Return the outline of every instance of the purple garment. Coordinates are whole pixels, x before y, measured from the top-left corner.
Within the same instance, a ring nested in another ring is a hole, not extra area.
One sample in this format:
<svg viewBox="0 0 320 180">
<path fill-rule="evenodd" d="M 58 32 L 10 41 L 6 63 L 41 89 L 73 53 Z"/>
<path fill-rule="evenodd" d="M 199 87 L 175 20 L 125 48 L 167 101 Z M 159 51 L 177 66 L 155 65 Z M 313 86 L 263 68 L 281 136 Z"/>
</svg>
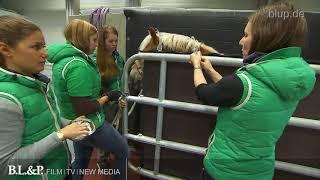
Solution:
<svg viewBox="0 0 320 180">
<path fill-rule="evenodd" d="M 96 9 L 91 13 L 90 22 L 91 24 L 95 26 L 98 30 L 102 27 L 105 19 L 106 14 L 109 13 L 109 8 L 107 8 L 101 7 Z"/>
</svg>

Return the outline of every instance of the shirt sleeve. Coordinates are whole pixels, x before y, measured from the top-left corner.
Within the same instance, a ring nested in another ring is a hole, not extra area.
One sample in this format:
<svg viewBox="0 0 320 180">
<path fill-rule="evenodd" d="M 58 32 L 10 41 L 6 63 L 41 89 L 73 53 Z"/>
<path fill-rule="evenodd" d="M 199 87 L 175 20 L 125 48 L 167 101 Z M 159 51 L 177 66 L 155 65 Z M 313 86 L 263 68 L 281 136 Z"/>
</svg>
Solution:
<svg viewBox="0 0 320 180">
<path fill-rule="evenodd" d="M 99 111 L 100 107 L 100 105 L 98 101 L 96 100 L 92 100 L 88 97 L 71 97 L 71 101 L 76 114 L 78 115 L 76 116 L 86 115 L 94 113 Z"/>
<path fill-rule="evenodd" d="M 68 66 L 64 75 L 67 83 L 67 87 L 69 96 L 79 96 L 77 97 L 91 96 L 92 94 L 93 84 L 94 80 L 93 80 L 91 75 L 90 74 L 92 73 L 86 63 L 80 62 L 74 62 L 69 65 L 69 68 Z"/>
<path fill-rule="evenodd" d="M 22 171 L 27 170 L 29 166 L 34 164 L 59 145 L 61 144 L 56 132 L 50 134 L 41 140 L 27 146 L 21 147 L 22 137 L 24 126 L 23 114 L 19 107 L 14 103 L 9 100 L 0 97 L 0 135 L 0 179 L 8 174 L 8 169 L 9 165 L 17 166 L 20 165 Z"/>
<path fill-rule="evenodd" d="M 228 107 L 234 106 L 241 100 L 244 88 L 241 79 L 236 75 L 230 75 L 232 76 L 227 76 L 222 78 L 221 80 L 216 83 L 208 84 L 201 84 L 196 87 L 196 94 L 199 100 L 208 105 L 217 106 L 230 106 Z"/>
</svg>

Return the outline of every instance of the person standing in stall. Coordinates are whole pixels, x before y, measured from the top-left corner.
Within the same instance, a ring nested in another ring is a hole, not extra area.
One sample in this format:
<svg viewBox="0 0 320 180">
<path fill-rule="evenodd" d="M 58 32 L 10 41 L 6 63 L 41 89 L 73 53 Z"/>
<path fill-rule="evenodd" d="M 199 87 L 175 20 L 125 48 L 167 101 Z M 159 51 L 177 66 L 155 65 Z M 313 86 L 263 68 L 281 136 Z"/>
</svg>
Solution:
<svg viewBox="0 0 320 180">
<path fill-rule="evenodd" d="M 276 143 L 282 134 L 290 118 L 301 100 L 311 93 L 316 80 L 315 72 L 301 56 L 301 50 L 303 46 L 307 29 L 307 23 L 305 17 L 296 14 L 297 10 L 292 4 L 281 2 L 261 8 L 250 16 L 244 31 L 244 35 L 239 43 L 242 47 L 243 60 L 244 66 L 231 75 L 222 77 L 212 66 L 210 62 L 198 52 L 194 53 L 190 56 L 190 61 L 193 66 L 194 84 L 197 96 L 203 103 L 219 107 L 216 126 L 210 138 L 207 154 L 204 159 L 204 165 L 207 175 L 217 180 L 271 180 L 274 174 L 275 162 L 275 151 Z M 207 74 L 214 83 L 208 85 L 203 73 Z M 271 16 L 269 14 L 289 14 L 288 18 Z"/>
<path fill-rule="evenodd" d="M 101 28 L 99 36 L 97 52 L 92 56 L 96 61 L 101 76 L 101 80 L 102 86 L 104 93 L 112 92 L 121 94 L 122 90 L 123 92 L 122 77 L 124 64 L 124 60 L 117 50 L 118 40 L 118 32 L 115 27 L 110 25 L 106 25 Z M 118 100 L 120 101 L 116 101 L 106 104 L 104 108 L 106 115 L 106 119 L 110 124 L 114 119 L 116 115 L 120 108 L 124 108 L 126 105 L 126 101 L 122 99 Z M 98 151 L 98 165 L 103 168 L 108 167 L 106 160 L 107 154 L 102 151 Z"/>
<path fill-rule="evenodd" d="M 93 53 L 97 46 L 97 29 L 89 23 L 83 20 L 75 19 L 70 22 L 65 28 L 64 34 L 67 42 L 63 44 L 58 44 L 52 45 L 47 48 L 49 54 L 47 60 L 53 64 L 53 81 L 61 111 L 61 115 L 67 119 L 72 119 L 77 116 L 84 115 L 92 122 L 95 130 L 92 134 L 82 140 L 74 141 L 75 157 L 75 161 L 73 164 L 73 169 L 86 169 L 90 160 L 91 154 L 93 147 L 98 148 L 106 152 L 110 152 L 115 156 L 114 169 L 116 173 L 113 175 L 113 179 L 125 179 L 128 153 L 128 147 L 124 138 L 110 124 L 105 122 L 105 118 L 103 106 L 111 100 L 119 98 L 118 94 L 111 93 L 101 97 L 101 80 L 99 70 L 95 63 L 89 55 Z M 82 179 L 83 174 L 77 174 L 72 178 L 77 179 Z"/>
<path fill-rule="evenodd" d="M 68 148 L 65 139 L 72 139 L 87 136 L 89 132 L 85 125 L 75 123 L 62 127 L 61 119 L 56 105 L 54 92 L 48 78 L 40 73 L 44 68 L 48 53 L 45 49 L 45 41 L 42 33 L 39 27 L 32 22 L 20 16 L 0 16 L 0 118 L 0 179 L 9 180 L 39 180 L 43 179 L 54 180 L 60 180 L 69 179 L 67 169 L 70 168 L 70 158 Z M 45 173 L 51 169 L 55 169 L 60 170 L 65 173 L 59 174 Z M 30 168 L 33 170 L 30 175 Z"/>
</svg>

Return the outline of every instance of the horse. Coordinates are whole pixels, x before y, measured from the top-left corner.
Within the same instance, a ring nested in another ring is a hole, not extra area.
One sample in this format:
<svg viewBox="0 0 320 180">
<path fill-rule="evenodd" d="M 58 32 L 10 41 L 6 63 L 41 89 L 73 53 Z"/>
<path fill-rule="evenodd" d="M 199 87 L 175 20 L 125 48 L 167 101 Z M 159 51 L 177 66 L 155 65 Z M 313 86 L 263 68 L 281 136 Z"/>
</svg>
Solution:
<svg viewBox="0 0 320 180">
<path fill-rule="evenodd" d="M 160 32 L 151 26 L 148 30 L 148 34 L 141 43 L 139 47 L 139 52 L 164 52 L 177 53 L 190 54 L 194 52 L 199 51 L 204 55 L 209 55 L 216 54 L 223 55 L 215 49 L 195 39 L 193 36 L 191 37 L 179 34 L 170 33 L 164 32 Z M 136 60 L 131 67 L 129 78 L 129 82 L 130 94 L 136 95 L 141 92 L 142 86 L 143 70 L 144 66 L 144 60 Z"/>
</svg>

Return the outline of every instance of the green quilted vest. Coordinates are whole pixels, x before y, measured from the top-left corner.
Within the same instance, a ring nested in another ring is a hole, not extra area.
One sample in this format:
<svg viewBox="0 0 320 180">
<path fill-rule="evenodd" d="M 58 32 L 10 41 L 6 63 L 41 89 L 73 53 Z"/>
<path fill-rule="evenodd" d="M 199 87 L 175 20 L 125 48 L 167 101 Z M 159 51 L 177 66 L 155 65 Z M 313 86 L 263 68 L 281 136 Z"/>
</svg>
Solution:
<svg viewBox="0 0 320 180">
<path fill-rule="evenodd" d="M 244 88 L 243 96 L 239 103 L 234 107 L 219 107 L 216 126 L 212 136 L 212 140 L 208 147 L 208 151 L 204 159 L 204 165 L 209 174 L 217 180 L 270 180 L 273 178 L 275 163 L 275 144 L 282 134 L 284 129 L 295 110 L 300 100 L 307 96 L 312 90 L 316 80 L 315 73 L 305 61 L 300 56 L 301 49 L 293 46 L 275 51 L 260 58 L 256 63 L 250 64 L 239 69 L 236 74 L 242 81 Z"/>
<path fill-rule="evenodd" d="M 91 84 L 92 82 L 92 87 L 89 88 L 91 92 L 90 98 L 93 100 L 97 100 L 100 96 L 101 86 L 101 80 L 99 72 L 97 67 L 95 63 L 91 58 L 67 42 L 66 44 L 56 44 L 52 45 L 47 48 L 49 55 L 46 59 L 53 64 L 52 73 L 53 82 L 56 95 L 58 100 L 61 113 L 61 116 L 66 119 L 72 120 L 78 117 L 77 116 L 73 109 L 73 108 L 68 90 L 68 86 L 65 75 L 66 75 L 67 71 L 75 71 L 79 68 L 83 68 L 87 71 L 78 73 L 78 77 L 90 78 Z M 92 120 L 97 128 L 103 124 L 105 118 L 102 107 L 98 112 L 85 116 Z M 84 89 L 77 89 L 80 94 Z"/>
<path fill-rule="evenodd" d="M 0 96 L 9 100 L 18 105 L 23 113 L 24 123 L 23 135 L 21 145 L 23 147 L 34 143 L 42 139 L 58 129 L 60 129 L 61 125 L 60 119 L 54 99 L 54 95 L 50 87 L 48 91 L 46 91 L 46 84 L 33 78 L 12 73 L 1 68 L 0 69 Z M 32 165 L 34 167 L 38 165 L 44 166 L 47 169 L 67 169 L 69 166 L 69 152 L 65 143 L 63 143 L 49 153 L 42 159 L 39 162 Z M 45 178 L 39 175 L 31 176 L 7 176 L 5 180 L 39 180 Z M 50 180 L 63 180 L 66 174 L 56 175 L 49 174 L 45 175 Z"/>
</svg>

